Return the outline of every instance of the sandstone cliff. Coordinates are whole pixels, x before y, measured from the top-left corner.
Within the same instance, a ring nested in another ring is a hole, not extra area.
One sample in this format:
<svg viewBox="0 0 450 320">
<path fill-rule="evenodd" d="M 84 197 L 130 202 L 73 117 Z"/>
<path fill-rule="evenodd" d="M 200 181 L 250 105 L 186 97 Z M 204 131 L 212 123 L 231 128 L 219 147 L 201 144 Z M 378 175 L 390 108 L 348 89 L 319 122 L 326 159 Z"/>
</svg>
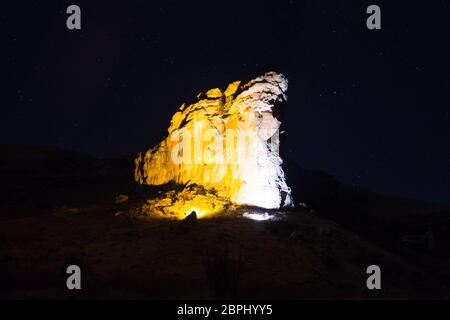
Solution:
<svg viewBox="0 0 450 320">
<path fill-rule="evenodd" d="M 288 81 L 283 75 L 271 72 L 244 83 L 237 81 L 230 84 L 225 90 L 213 89 L 197 96 L 198 101 L 190 105 L 183 104 L 173 116 L 168 129 L 168 136 L 157 145 L 144 153 L 140 153 L 135 160 L 135 180 L 142 184 L 161 185 L 172 181 L 183 184 L 195 183 L 209 189 L 215 189 L 220 197 L 230 199 L 232 203 L 250 205 L 270 209 L 274 209 L 292 205 L 291 190 L 287 185 L 282 167 L 282 160 L 279 155 L 279 131 L 281 123 L 276 116 L 278 108 L 284 107 L 287 96 Z"/>
</svg>

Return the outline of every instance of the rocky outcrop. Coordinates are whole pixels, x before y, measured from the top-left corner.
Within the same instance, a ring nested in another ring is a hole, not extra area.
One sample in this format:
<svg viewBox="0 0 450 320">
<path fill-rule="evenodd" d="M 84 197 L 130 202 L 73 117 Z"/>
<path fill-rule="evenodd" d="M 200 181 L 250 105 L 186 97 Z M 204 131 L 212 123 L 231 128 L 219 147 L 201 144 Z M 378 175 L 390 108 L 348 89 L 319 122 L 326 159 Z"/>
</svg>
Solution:
<svg viewBox="0 0 450 320">
<path fill-rule="evenodd" d="M 271 71 L 246 83 L 238 81 L 229 84 L 225 90 L 213 89 L 197 96 L 198 101 L 190 105 L 183 104 L 173 116 L 168 131 L 168 136 L 157 145 L 144 153 L 140 153 L 135 160 L 135 180 L 142 184 L 153 185 L 161 185 L 172 181 L 182 184 L 194 183 L 209 189 L 215 189 L 219 197 L 225 198 L 236 204 L 251 205 L 271 209 L 292 205 L 291 190 L 287 185 L 282 167 L 282 160 L 279 155 L 279 131 L 281 123 L 276 117 L 277 109 L 284 107 L 287 97 L 288 80 L 282 75 Z"/>
</svg>

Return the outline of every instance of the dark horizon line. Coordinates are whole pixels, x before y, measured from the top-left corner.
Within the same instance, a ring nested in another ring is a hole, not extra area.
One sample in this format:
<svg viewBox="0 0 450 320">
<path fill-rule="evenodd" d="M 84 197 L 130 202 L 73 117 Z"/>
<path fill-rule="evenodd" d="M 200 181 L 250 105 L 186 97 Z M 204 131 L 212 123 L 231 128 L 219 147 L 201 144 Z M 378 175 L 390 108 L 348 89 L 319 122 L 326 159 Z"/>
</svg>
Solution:
<svg viewBox="0 0 450 320">
<path fill-rule="evenodd" d="M 328 171 L 324 169 L 317 169 L 305 168 L 292 158 L 284 158 L 283 160 L 289 159 L 289 161 L 293 162 L 302 169 L 313 172 L 321 172 L 332 176 L 341 185 L 368 191 L 368 192 L 377 194 L 381 196 L 400 198 L 407 200 L 422 202 L 431 205 L 448 206 L 450 210 L 450 202 L 445 202 L 441 200 L 421 198 L 416 196 L 401 194 L 393 194 L 380 191 L 364 186 L 346 182 L 332 174 Z M 149 147 L 143 151 L 139 151 L 133 154 L 131 153 L 127 155 L 126 154 L 103 157 L 88 153 L 86 153 L 70 148 L 64 148 L 58 145 L 44 144 L 18 143 L 8 143 L 0 142 L 0 149 L 1 149 L 7 146 L 12 147 L 23 147 L 46 148 L 64 152 L 73 153 L 79 156 L 89 158 L 96 160 L 108 160 L 127 159 L 133 161 L 134 157 L 140 152 L 145 152 Z"/>
</svg>

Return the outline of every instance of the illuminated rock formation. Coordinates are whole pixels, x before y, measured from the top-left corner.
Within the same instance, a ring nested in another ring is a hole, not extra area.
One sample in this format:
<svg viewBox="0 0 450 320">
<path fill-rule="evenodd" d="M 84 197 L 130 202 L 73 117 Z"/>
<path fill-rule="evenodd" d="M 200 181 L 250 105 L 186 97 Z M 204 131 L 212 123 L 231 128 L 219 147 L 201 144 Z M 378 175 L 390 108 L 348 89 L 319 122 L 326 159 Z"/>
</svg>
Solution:
<svg viewBox="0 0 450 320">
<path fill-rule="evenodd" d="M 283 75 L 271 72 L 245 83 L 237 82 L 230 83 L 226 90 L 212 89 L 203 94 L 199 94 L 197 102 L 187 106 L 183 104 L 173 116 L 168 131 L 168 136 L 160 143 L 143 154 L 139 154 L 135 160 L 135 180 L 142 184 L 161 185 L 172 181 L 182 184 L 194 183 L 208 189 L 216 189 L 218 197 L 228 199 L 235 204 L 250 205 L 270 209 L 274 209 L 292 205 L 291 192 L 286 183 L 281 165 L 282 161 L 279 155 L 279 130 L 281 123 L 276 117 L 276 109 L 282 107 L 287 98 L 286 93 L 288 85 L 287 79 Z"/>
</svg>

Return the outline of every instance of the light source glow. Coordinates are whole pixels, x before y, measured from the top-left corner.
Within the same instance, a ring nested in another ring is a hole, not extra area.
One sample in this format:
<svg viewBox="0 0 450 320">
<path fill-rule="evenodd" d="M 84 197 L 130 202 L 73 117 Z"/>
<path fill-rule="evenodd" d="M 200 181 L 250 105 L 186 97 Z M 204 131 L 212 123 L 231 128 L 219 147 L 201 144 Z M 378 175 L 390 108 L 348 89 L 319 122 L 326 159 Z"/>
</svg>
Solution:
<svg viewBox="0 0 450 320">
<path fill-rule="evenodd" d="M 262 213 L 249 213 L 245 212 L 242 216 L 249 219 L 259 221 L 264 221 L 276 219 L 274 215 L 271 215 L 266 212 L 261 214 Z"/>
</svg>

